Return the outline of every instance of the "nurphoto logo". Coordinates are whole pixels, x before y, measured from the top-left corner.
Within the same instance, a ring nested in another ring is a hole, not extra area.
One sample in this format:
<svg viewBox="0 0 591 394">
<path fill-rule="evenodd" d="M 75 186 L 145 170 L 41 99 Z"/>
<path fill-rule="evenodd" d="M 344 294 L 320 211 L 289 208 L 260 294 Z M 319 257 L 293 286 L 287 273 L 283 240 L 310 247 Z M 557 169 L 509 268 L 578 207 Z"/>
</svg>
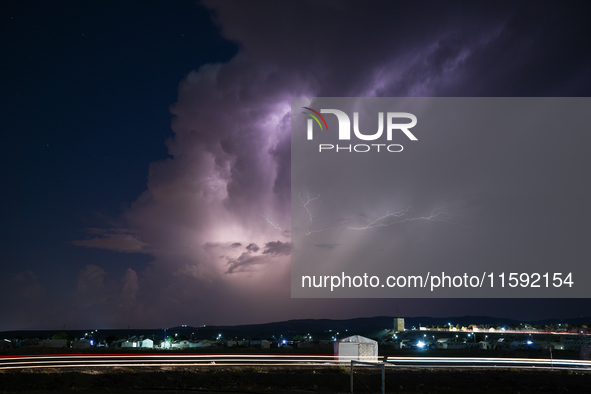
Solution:
<svg viewBox="0 0 591 394">
<path fill-rule="evenodd" d="M 322 132 L 325 127 L 328 132 L 328 126 L 326 121 L 322 114 L 332 114 L 336 116 L 338 123 L 338 139 L 341 141 L 351 140 L 351 122 L 349 116 L 343 111 L 336 109 L 320 109 L 320 112 L 308 107 L 302 107 L 311 112 L 302 112 L 310 117 L 307 121 L 307 140 L 314 140 L 314 120 Z M 392 141 L 394 131 L 400 131 L 412 141 L 417 141 L 417 137 L 409 130 L 418 124 L 416 116 L 410 113 L 402 112 L 387 112 L 386 117 L 386 141 Z M 337 145 L 329 144 L 319 144 L 319 152 L 328 151 L 340 152 L 340 151 L 364 153 L 364 152 L 375 151 L 402 152 L 403 146 L 399 144 L 372 143 L 374 144 Z M 356 138 L 363 141 L 375 141 L 382 137 L 384 130 L 384 112 L 378 112 L 378 130 L 372 134 L 365 134 L 360 131 L 359 126 L 359 112 L 353 112 L 353 132 Z M 410 123 L 397 123 L 401 119 L 405 119 L 410 120 Z"/>
</svg>

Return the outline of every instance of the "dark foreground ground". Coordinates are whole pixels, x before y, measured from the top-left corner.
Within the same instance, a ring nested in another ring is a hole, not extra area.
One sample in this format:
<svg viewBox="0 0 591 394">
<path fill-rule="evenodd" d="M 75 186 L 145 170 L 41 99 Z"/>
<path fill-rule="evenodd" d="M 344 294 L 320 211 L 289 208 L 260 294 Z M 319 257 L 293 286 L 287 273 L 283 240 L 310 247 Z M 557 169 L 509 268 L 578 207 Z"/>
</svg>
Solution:
<svg viewBox="0 0 591 394">
<path fill-rule="evenodd" d="M 0 393 L 26 392 L 30 394 L 63 392 L 92 394 L 97 393 L 188 393 L 192 392 L 209 393 L 348 393 L 350 385 L 349 367 L 237 367 L 211 366 L 213 367 L 120 368 L 65 370 L 0 371 Z M 386 369 L 386 392 L 391 393 L 565 393 L 591 393 L 591 372 L 505 369 L 501 370 L 467 369 L 460 370 L 438 369 L 416 369 L 394 367 Z M 379 393 L 381 386 L 381 374 L 379 369 L 355 369 L 354 393 Z"/>
</svg>

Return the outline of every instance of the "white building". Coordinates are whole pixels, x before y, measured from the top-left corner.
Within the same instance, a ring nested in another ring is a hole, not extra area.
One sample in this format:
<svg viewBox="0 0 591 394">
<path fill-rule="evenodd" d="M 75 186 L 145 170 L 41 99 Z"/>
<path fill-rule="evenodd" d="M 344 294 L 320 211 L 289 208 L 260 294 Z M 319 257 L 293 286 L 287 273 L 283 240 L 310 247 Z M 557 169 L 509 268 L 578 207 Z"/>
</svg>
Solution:
<svg viewBox="0 0 591 394">
<path fill-rule="evenodd" d="M 144 348 L 152 348 L 154 347 L 154 343 L 152 339 L 147 338 L 139 341 L 137 341 L 137 347 Z"/>
<path fill-rule="evenodd" d="M 373 362 L 377 362 L 378 358 L 378 344 L 376 341 L 357 335 L 346 337 L 334 342 L 334 354 L 338 361 L 346 361 L 355 360 Z"/>
</svg>

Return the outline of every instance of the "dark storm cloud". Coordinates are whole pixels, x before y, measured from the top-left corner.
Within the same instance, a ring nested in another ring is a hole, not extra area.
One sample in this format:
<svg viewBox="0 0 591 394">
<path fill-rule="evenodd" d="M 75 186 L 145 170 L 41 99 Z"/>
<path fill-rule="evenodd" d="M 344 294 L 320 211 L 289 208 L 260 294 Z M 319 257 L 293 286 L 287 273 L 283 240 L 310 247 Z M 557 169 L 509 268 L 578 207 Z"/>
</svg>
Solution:
<svg viewBox="0 0 591 394">
<path fill-rule="evenodd" d="M 100 229 L 93 228 L 86 231 L 93 237 L 85 240 L 78 240 L 72 241 L 72 244 L 80 246 L 103 249 L 107 249 L 122 252 L 128 252 L 135 253 L 140 252 L 148 245 L 139 239 L 139 232 L 134 230 L 124 229 L 120 228 Z"/>
<path fill-rule="evenodd" d="M 256 252 L 261 249 L 256 245 L 257 244 L 251 243 L 246 247 L 247 250 L 252 252 Z"/>
<path fill-rule="evenodd" d="M 281 255 L 289 255 L 291 252 L 291 243 L 287 242 L 276 241 L 272 241 L 265 244 L 265 248 L 262 254 Z"/>
<path fill-rule="evenodd" d="M 290 242 L 272 241 L 266 243 L 262 254 L 256 255 L 256 254 L 260 249 L 256 244 L 252 243 L 246 247 L 247 252 L 244 252 L 236 258 L 227 258 L 228 262 L 227 263 L 228 267 L 226 273 L 230 274 L 242 272 L 251 272 L 257 268 L 273 262 L 275 260 L 271 257 L 278 256 L 288 256 L 291 252 L 291 246 Z"/>
<path fill-rule="evenodd" d="M 582 2 L 557 3 L 550 1 L 494 2 L 488 1 L 476 2 L 462 1 L 388 2 L 372 1 L 362 2 L 266 2 L 264 8 L 252 7 L 233 1 L 204 1 L 216 10 L 222 30 L 227 37 L 241 43 L 244 53 L 261 62 L 279 65 L 293 74 L 301 75 L 315 87 L 315 95 L 328 97 L 377 95 L 390 96 L 422 95 L 455 96 L 460 95 L 481 96 L 587 95 L 590 81 L 587 71 L 591 58 L 588 51 L 591 29 L 586 21 L 590 15 L 589 5 Z"/>
<path fill-rule="evenodd" d="M 251 272 L 260 265 L 267 264 L 269 260 L 267 256 L 259 255 L 253 255 L 248 252 L 243 252 L 239 257 L 235 258 L 229 259 L 227 263 L 228 267 L 226 273 L 229 274 L 238 273 Z"/>
<path fill-rule="evenodd" d="M 578 95 L 590 93 L 588 39 L 588 13 L 580 3 L 514 2 L 396 2 L 286 1 L 278 2 L 204 1 L 214 12 L 223 34 L 240 45 L 240 53 L 228 63 L 207 65 L 189 73 L 179 86 L 178 101 L 171 107 L 173 137 L 166 142 L 171 158 L 150 165 L 146 191 L 122 214 L 121 229 L 105 229 L 85 240 L 73 241 L 81 246 L 150 253 L 154 259 L 145 271 L 127 270 L 120 280 L 105 286 L 101 267 L 88 267 L 79 275 L 79 289 L 114 287 L 104 294 L 121 294 L 120 310 L 133 310 L 136 324 L 153 325 L 155 315 L 161 322 L 178 321 L 179 315 L 198 324 L 204 319 L 221 324 L 304 317 L 331 317 L 388 314 L 389 300 L 353 301 L 343 313 L 343 302 L 295 300 L 289 299 L 290 209 L 290 180 L 289 103 L 292 96 L 331 96 Z M 412 301 L 416 308 L 405 313 L 440 314 L 449 306 L 428 301 Z M 203 303 L 203 309 L 187 310 L 187 303 Z M 273 314 L 243 313 L 254 310 L 274 310 Z M 101 298 L 84 300 L 83 305 L 102 303 Z M 206 306 L 215 297 L 224 308 Z M 332 249 L 337 244 L 319 243 L 318 248 Z M 440 195 L 454 193 L 444 183 Z M 238 253 L 237 244 L 246 245 L 247 252 Z M 266 245 L 261 254 L 251 246 Z M 493 314 L 507 314 L 498 307 Z"/>
</svg>

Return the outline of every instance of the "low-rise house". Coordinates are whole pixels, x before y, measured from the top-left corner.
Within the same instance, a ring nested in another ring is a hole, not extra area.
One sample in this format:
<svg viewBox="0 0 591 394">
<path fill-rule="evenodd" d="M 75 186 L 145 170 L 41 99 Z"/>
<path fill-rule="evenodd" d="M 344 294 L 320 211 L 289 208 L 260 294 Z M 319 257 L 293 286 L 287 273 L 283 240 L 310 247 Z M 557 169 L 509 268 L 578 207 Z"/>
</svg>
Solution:
<svg viewBox="0 0 591 394">
<path fill-rule="evenodd" d="M 314 343 L 310 341 L 304 341 L 302 342 L 298 342 L 296 346 L 297 348 L 304 349 L 310 349 L 314 348 Z"/>
<path fill-rule="evenodd" d="M 91 346 L 91 341 L 86 339 L 79 339 L 81 340 L 76 340 L 72 342 L 72 346 L 71 347 L 76 349 L 85 348 L 90 348 Z"/>
<path fill-rule="evenodd" d="M 584 347 L 591 346 L 591 340 L 582 338 L 576 338 L 578 339 L 573 339 L 564 341 L 564 346 L 565 350 L 569 350 L 580 351 L 581 347 Z"/>
<path fill-rule="evenodd" d="M 43 346 L 45 347 L 60 348 L 64 348 L 69 347 L 69 341 L 66 339 L 49 339 L 43 341 Z"/>
<path fill-rule="evenodd" d="M 172 343 L 172 348 L 175 349 L 179 348 L 177 349 L 189 348 L 191 344 L 192 343 L 188 340 L 179 340 L 181 341 L 176 341 Z"/>
<path fill-rule="evenodd" d="M 447 349 L 450 350 L 466 349 L 467 346 L 466 343 L 460 342 L 449 342 L 451 343 L 447 343 Z"/>
<path fill-rule="evenodd" d="M 479 348 L 485 350 L 491 350 L 492 348 L 491 343 L 487 341 L 480 341 L 479 344 Z"/>
<path fill-rule="evenodd" d="M 441 349 L 447 349 L 449 344 L 453 342 L 453 339 L 451 338 L 438 338 L 436 341 L 437 347 Z"/>
<path fill-rule="evenodd" d="M 393 348 L 394 349 L 401 349 L 405 347 L 405 345 L 403 341 L 396 341 L 391 343 L 393 344 L 391 345 Z"/>
<path fill-rule="evenodd" d="M 261 346 L 261 340 L 259 339 L 254 339 L 249 341 L 249 347 L 256 348 L 260 348 Z"/>
<path fill-rule="evenodd" d="M 508 343 L 503 340 L 506 338 L 500 338 L 493 342 L 492 345 L 492 349 L 495 350 L 510 350 L 509 343 Z"/>
<path fill-rule="evenodd" d="M 516 341 L 514 341 L 509 344 L 509 347 L 514 350 L 515 349 L 521 348 L 523 347 L 523 343 Z"/>
<path fill-rule="evenodd" d="M 565 350 L 564 345 L 563 343 L 559 342 L 551 342 L 549 343 L 548 344 L 548 348 L 551 348 L 555 350 Z"/>
<path fill-rule="evenodd" d="M 43 341 L 38 339 L 26 339 L 22 341 L 24 346 L 28 348 L 33 347 L 42 347 L 43 345 Z"/>
<path fill-rule="evenodd" d="M 229 340 L 226 342 L 226 346 L 231 348 L 232 347 L 242 347 L 247 345 L 247 342 L 242 340 Z"/>
<path fill-rule="evenodd" d="M 136 342 L 132 340 L 123 340 L 119 342 L 120 346 L 120 347 L 125 348 L 137 347 L 137 342 Z"/>
<path fill-rule="evenodd" d="M 148 338 L 144 339 L 137 342 L 137 347 L 144 348 L 153 348 L 154 346 L 154 342 L 152 339 Z"/>
<path fill-rule="evenodd" d="M 192 347 L 201 347 L 199 348 L 208 347 L 212 347 L 214 344 L 214 342 L 206 339 L 207 340 L 202 340 L 198 342 L 193 343 L 191 346 Z"/>
</svg>

